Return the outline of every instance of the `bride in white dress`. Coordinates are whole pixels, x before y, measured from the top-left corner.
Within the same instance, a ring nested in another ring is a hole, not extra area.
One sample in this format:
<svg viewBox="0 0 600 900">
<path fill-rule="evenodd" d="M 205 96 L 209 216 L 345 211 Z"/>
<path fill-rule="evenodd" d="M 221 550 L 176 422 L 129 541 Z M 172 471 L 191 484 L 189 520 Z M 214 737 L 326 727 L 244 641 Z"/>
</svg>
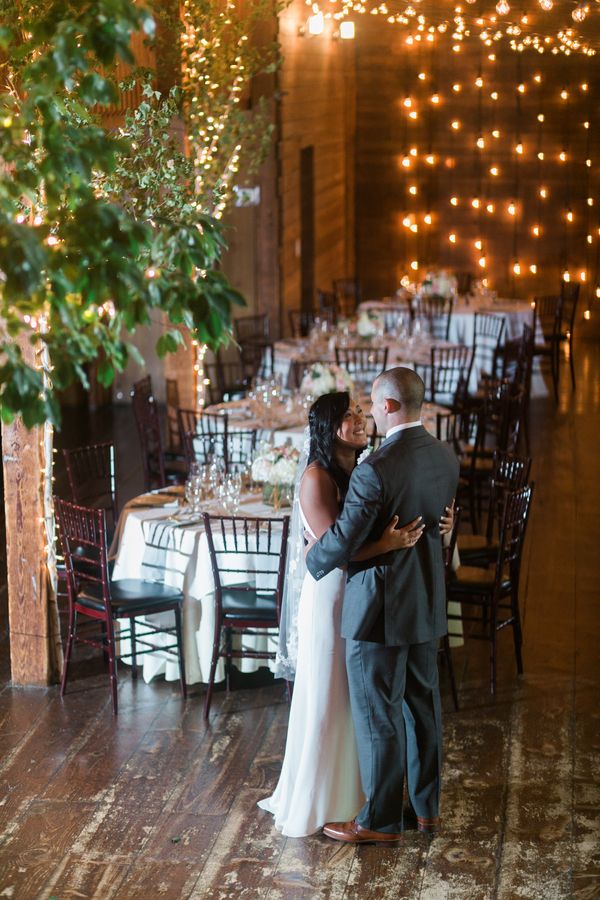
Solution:
<svg viewBox="0 0 600 900">
<path fill-rule="evenodd" d="M 273 814 L 275 827 L 286 836 L 301 837 L 314 833 L 329 821 L 347 821 L 352 819 L 364 802 L 360 781 L 358 759 L 347 682 L 344 641 L 340 636 L 340 621 L 346 581 L 346 570 L 336 569 L 317 582 L 307 571 L 303 580 L 298 609 L 298 636 L 296 669 L 285 753 L 280 779 L 272 796 L 259 802 L 259 807 Z M 368 444 L 365 416 L 357 403 L 351 401 L 348 392 L 323 395 L 314 403 L 309 414 L 310 444 L 308 464 L 301 481 L 299 494 L 300 512 L 306 530 L 316 540 L 331 526 L 339 514 L 350 476 L 358 455 Z M 370 543 L 361 549 L 357 558 L 363 559 L 415 544 L 423 532 L 419 518 L 398 530 L 394 518 L 379 541 Z"/>
</svg>

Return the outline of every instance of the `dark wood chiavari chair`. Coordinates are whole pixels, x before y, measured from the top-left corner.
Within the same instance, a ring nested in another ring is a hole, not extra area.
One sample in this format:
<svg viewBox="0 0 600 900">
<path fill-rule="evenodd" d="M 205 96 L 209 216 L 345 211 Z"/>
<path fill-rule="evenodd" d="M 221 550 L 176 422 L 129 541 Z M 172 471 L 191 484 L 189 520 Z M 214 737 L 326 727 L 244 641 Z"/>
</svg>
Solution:
<svg viewBox="0 0 600 900">
<path fill-rule="evenodd" d="M 342 347 L 336 346 L 335 350 L 336 364 L 346 370 L 357 384 L 363 385 L 372 383 L 379 374 L 384 371 L 387 365 L 388 347 L 370 347 L 361 345 Z"/>
<path fill-rule="evenodd" d="M 164 450 L 161 429 L 158 407 L 152 394 L 147 392 L 147 383 L 139 389 L 137 383 L 134 387 L 132 393 L 132 405 L 141 445 L 145 484 L 145 490 L 151 490 L 164 487 L 169 483 L 184 483 L 187 471 L 184 461 Z"/>
<path fill-rule="evenodd" d="M 453 309 L 453 298 L 434 295 L 419 296 L 415 301 L 413 309 L 413 332 L 418 321 L 421 330 L 435 339 L 442 340 L 448 340 Z"/>
</svg>

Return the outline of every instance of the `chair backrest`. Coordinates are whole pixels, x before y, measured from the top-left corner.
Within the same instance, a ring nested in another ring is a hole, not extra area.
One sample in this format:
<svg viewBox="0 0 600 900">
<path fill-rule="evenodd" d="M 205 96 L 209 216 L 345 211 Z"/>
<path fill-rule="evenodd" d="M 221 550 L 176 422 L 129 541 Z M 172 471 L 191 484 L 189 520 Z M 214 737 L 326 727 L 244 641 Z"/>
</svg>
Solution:
<svg viewBox="0 0 600 900">
<path fill-rule="evenodd" d="M 241 358 L 231 361 L 223 361 L 218 353 L 214 362 L 204 364 L 204 383 L 206 399 L 209 405 L 219 403 L 228 400 L 236 399 L 244 395 L 250 387 L 252 376 L 250 371 L 245 368 Z"/>
<path fill-rule="evenodd" d="M 132 405 L 141 445 L 146 490 L 164 487 L 166 482 L 162 437 L 158 409 L 153 396 L 144 391 L 137 391 L 135 385 L 132 394 Z"/>
<path fill-rule="evenodd" d="M 502 516 L 499 539 L 500 543 L 496 570 L 496 584 L 499 585 L 507 568 L 510 568 L 511 578 L 516 581 L 519 575 L 523 547 L 534 488 L 534 484 L 532 483 L 513 491 L 507 491 L 504 496 Z"/>
<path fill-rule="evenodd" d="M 167 428 L 167 445 L 170 451 L 174 452 L 178 452 L 182 450 L 181 435 L 179 427 L 177 413 L 179 406 L 179 391 L 177 379 L 166 378 L 166 385 Z"/>
<path fill-rule="evenodd" d="M 362 294 L 360 280 L 356 278 L 343 278 L 333 280 L 333 291 L 335 296 L 338 315 L 347 316 L 354 315 L 362 299 Z"/>
<path fill-rule="evenodd" d="M 195 462 L 201 465 L 209 465 L 216 459 L 222 459 L 225 472 L 242 472 L 248 468 L 255 454 L 258 435 L 257 429 L 241 430 L 227 430 L 217 432 L 184 432 L 184 450 L 188 466 Z"/>
<path fill-rule="evenodd" d="M 273 598 L 279 619 L 282 601 L 290 517 L 276 518 L 224 516 L 213 516 L 205 512 L 203 516 L 209 548 L 217 603 L 221 602 L 223 586 L 231 585 L 249 592 L 260 591 L 261 596 Z"/>
<path fill-rule="evenodd" d="M 519 457 L 501 450 L 495 450 L 493 454 L 493 461 L 486 530 L 486 538 L 491 542 L 496 524 L 500 530 L 505 492 L 518 490 L 528 484 L 532 461 L 529 457 Z"/>
<path fill-rule="evenodd" d="M 333 325 L 337 323 L 337 307 L 336 296 L 334 292 L 324 291 L 318 288 L 317 293 L 317 305 L 321 318 L 326 315 Z"/>
<path fill-rule="evenodd" d="M 335 347 L 336 364 L 346 370 L 354 380 L 360 383 L 373 380 L 386 369 L 388 354 L 388 347 L 370 347 L 362 345 Z"/>
<path fill-rule="evenodd" d="M 193 433 L 210 435 L 221 432 L 227 432 L 229 418 L 227 414 L 211 413 L 210 412 L 179 408 L 177 411 L 177 419 L 183 447 L 183 441 L 185 433 Z"/>
<path fill-rule="evenodd" d="M 474 274 L 469 271 L 456 271 L 455 275 L 457 286 L 457 293 L 459 297 L 467 296 L 472 293 L 472 289 L 475 278 Z"/>
<path fill-rule="evenodd" d="M 131 396 L 144 396 L 148 397 L 152 395 L 152 383 L 151 376 L 147 375 L 133 384 Z"/>
<path fill-rule="evenodd" d="M 535 335 L 537 331 L 537 323 L 539 322 L 545 342 L 556 341 L 560 335 L 562 318 L 563 301 L 561 295 L 542 295 L 534 298 L 534 313 L 533 330 Z"/>
<path fill-rule="evenodd" d="M 257 343 L 248 339 L 246 342 L 240 344 L 240 359 L 245 378 L 250 381 L 257 377 L 269 377 L 273 374 L 274 358 L 274 349 L 273 344 L 269 342 Z"/>
<path fill-rule="evenodd" d="M 298 390 L 302 383 L 305 373 L 317 364 L 322 364 L 322 360 L 315 360 L 295 359 L 290 362 L 288 381 L 288 386 L 290 390 Z"/>
<path fill-rule="evenodd" d="M 70 602 L 75 602 L 80 589 L 87 584 L 101 589 L 106 612 L 110 613 L 110 593 L 107 560 L 106 517 L 104 510 L 86 508 L 55 497 L 54 504 L 59 530 L 59 534 L 67 575 L 67 583 Z"/>
<path fill-rule="evenodd" d="M 453 402 L 461 386 L 468 383 L 473 360 L 473 349 L 465 346 L 441 347 L 432 346 L 431 351 L 431 362 L 429 390 L 431 402 L 436 402 L 436 397 L 443 398 L 448 402 L 448 397 Z"/>
<path fill-rule="evenodd" d="M 494 353 L 494 360 L 492 366 L 492 378 L 508 381 L 514 386 L 523 386 L 527 391 L 529 387 L 533 353 L 533 328 L 524 323 L 521 337 L 505 341 L 503 345 L 498 347 Z"/>
<path fill-rule="evenodd" d="M 432 337 L 437 339 L 448 340 L 451 319 L 453 308 L 453 298 L 434 295 L 423 295 L 416 299 L 413 311 L 414 315 L 413 330 L 414 332 L 414 322 L 419 322 L 421 327 Z"/>
<path fill-rule="evenodd" d="M 72 501 L 80 506 L 106 510 L 110 514 L 113 530 L 116 525 L 118 516 L 117 488 L 115 462 L 115 448 L 112 442 L 62 450 L 64 458 Z"/>
<path fill-rule="evenodd" d="M 242 345 L 252 341 L 260 344 L 269 341 L 270 333 L 269 319 L 266 313 L 260 313 L 236 318 L 233 322 L 234 334 L 237 342 Z"/>
<path fill-rule="evenodd" d="M 460 453 L 460 442 L 462 435 L 462 424 L 461 415 L 455 412 L 447 411 L 445 412 L 437 412 L 436 417 L 436 435 L 437 439 L 451 446 L 458 456 Z"/>
<path fill-rule="evenodd" d="M 318 319 L 321 321 L 326 320 L 330 325 L 334 323 L 334 319 L 333 308 L 326 307 L 319 312 L 309 311 L 304 311 L 300 309 L 293 309 L 288 311 L 288 318 L 292 337 L 298 338 L 307 336 L 315 325 Z"/>
<path fill-rule="evenodd" d="M 560 293 L 562 301 L 562 326 L 572 333 L 574 326 L 580 291 L 580 284 L 577 282 L 565 282 L 564 279 L 561 283 L 561 289 Z"/>
</svg>

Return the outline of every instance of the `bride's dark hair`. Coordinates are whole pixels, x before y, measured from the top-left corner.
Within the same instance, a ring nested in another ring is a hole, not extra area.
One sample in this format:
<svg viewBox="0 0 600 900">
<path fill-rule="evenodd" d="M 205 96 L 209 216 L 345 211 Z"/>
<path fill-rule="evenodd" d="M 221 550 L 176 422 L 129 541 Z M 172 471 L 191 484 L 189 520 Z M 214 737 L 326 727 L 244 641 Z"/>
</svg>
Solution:
<svg viewBox="0 0 600 900">
<path fill-rule="evenodd" d="M 350 394 L 345 391 L 325 394 L 318 398 L 311 407 L 308 416 L 310 436 L 308 463 L 317 462 L 330 473 L 337 485 L 343 499 L 347 491 L 349 483 L 349 476 L 336 462 L 334 456 L 334 445 L 336 434 L 350 405 Z"/>
</svg>

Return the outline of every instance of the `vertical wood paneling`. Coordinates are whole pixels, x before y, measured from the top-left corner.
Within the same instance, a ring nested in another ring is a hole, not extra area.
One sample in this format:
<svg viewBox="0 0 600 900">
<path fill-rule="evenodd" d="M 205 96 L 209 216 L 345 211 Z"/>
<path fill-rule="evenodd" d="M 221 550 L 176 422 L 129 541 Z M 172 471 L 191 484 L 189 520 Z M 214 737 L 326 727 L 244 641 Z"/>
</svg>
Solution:
<svg viewBox="0 0 600 900">
<path fill-rule="evenodd" d="M 330 291 L 332 279 L 354 275 L 354 167 L 353 160 L 355 104 L 354 43 L 331 39 L 331 24 L 326 22 L 326 33 L 313 37 L 301 37 L 297 28 L 306 22 L 309 9 L 302 0 L 295 0 L 280 16 L 279 34 L 284 60 L 279 76 L 280 104 L 280 129 L 278 149 L 279 175 L 278 183 L 281 223 L 279 252 L 282 306 L 284 310 L 300 306 L 301 288 L 300 151 L 309 145 L 314 147 L 314 267 L 316 287 Z"/>
</svg>

